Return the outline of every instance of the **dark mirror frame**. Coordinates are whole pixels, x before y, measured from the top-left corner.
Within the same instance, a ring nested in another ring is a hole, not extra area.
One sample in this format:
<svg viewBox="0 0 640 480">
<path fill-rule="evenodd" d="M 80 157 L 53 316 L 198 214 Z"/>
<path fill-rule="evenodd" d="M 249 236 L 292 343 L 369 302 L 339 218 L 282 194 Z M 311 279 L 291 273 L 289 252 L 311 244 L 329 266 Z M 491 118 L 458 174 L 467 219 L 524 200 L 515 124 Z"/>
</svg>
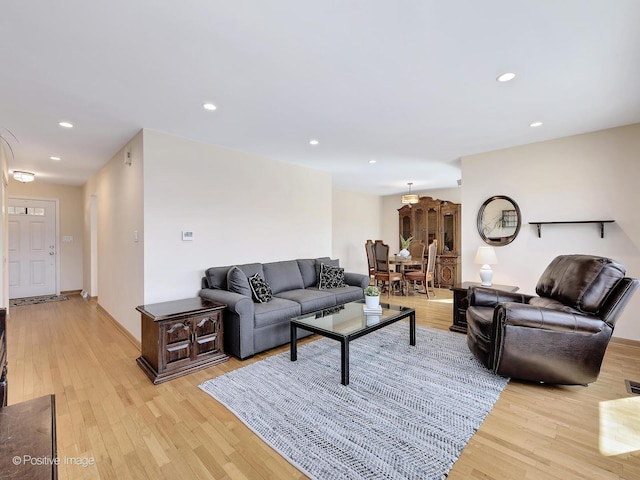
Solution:
<svg viewBox="0 0 640 480">
<path fill-rule="evenodd" d="M 486 200 L 479 210 L 477 218 L 477 226 L 478 232 L 483 241 L 488 244 L 494 246 L 503 246 L 512 242 L 517 236 L 520 230 L 522 222 L 521 212 L 517 203 L 509 197 L 501 195 L 496 195 Z M 483 215 L 486 208 L 489 204 L 496 200 L 504 200 L 511 203 L 516 211 L 517 217 L 517 225 L 514 233 L 508 237 L 504 237 L 500 240 L 495 240 L 485 237 L 483 225 Z"/>
</svg>

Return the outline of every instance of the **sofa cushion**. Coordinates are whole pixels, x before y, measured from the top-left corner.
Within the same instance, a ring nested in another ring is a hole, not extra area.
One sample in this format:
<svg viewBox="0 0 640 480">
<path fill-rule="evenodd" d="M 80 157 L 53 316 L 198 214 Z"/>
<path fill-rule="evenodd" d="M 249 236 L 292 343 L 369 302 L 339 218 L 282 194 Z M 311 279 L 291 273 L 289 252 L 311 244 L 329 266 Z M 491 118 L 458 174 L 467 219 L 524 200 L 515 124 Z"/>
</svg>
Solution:
<svg viewBox="0 0 640 480">
<path fill-rule="evenodd" d="M 346 286 L 344 279 L 344 268 L 336 267 L 329 265 L 323 263 L 321 266 L 320 275 L 318 286 L 320 289 L 324 289 L 337 288 Z"/>
<path fill-rule="evenodd" d="M 293 301 L 300 304 L 302 314 L 324 309 L 336 305 L 336 296 L 332 293 L 325 290 L 321 291 L 316 289 L 310 288 L 312 289 L 301 289 L 285 291 L 278 294 L 277 297 Z"/>
<path fill-rule="evenodd" d="M 261 277 L 259 273 L 257 273 L 250 277 L 249 278 L 249 283 L 251 288 L 252 296 L 255 302 L 261 303 L 265 303 L 269 302 L 272 298 L 272 291 L 269 285 L 266 280 Z"/>
<path fill-rule="evenodd" d="M 544 271 L 536 287 L 536 292 L 539 296 L 551 298 L 585 313 L 597 314 L 616 285 L 625 275 L 626 271 L 622 265 L 610 259 L 588 255 L 562 255 L 555 258 Z"/>
<path fill-rule="evenodd" d="M 303 279 L 304 289 L 317 284 L 316 283 L 315 259 L 299 259 L 295 261 L 297 262 Z"/>
<path fill-rule="evenodd" d="M 255 303 L 254 324 L 255 329 L 270 325 L 285 324 L 288 330 L 289 326 L 289 320 L 292 318 L 301 314 L 301 308 L 300 304 L 282 298 L 275 297 L 268 303 Z"/>
<path fill-rule="evenodd" d="M 250 297 L 252 296 L 252 291 L 247 277 L 243 271 L 239 268 L 236 265 L 228 269 L 227 276 L 227 287 L 229 291 L 240 294 Z"/>
<path fill-rule="evenodd" d="M 346 286 L 337 288 L 320 290 L 318 287 L 310 287 L 307 291 L 318 291 L 333 294 L 336 300 L 336 305 L 343 304 L 364 299 L 364 295 L 362 287 L 352 286 Z"/>
<path fill-rule="evenodd" d="M 304 284 L 297 261 L 293 260 L 289 261 L 284 261 L 268 263 L 263 264 L 264 277 L 269 283 L 274 294 L 275 294 L 285 291 L 304 288 Z"/>
</svg>

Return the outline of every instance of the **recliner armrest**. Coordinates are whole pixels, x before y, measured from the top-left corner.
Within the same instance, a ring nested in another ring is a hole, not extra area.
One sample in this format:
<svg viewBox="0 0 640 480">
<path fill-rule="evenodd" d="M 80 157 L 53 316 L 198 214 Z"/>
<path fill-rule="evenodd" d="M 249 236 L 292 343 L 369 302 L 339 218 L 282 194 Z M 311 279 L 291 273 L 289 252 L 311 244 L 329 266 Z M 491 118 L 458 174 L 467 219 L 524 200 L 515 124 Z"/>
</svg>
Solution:
<svg viewBox="0 0 640 480">
<path fill-rule="evenodd" d="M 472 286 L 469 290 L 468 298 L 470 306 L 496 307 L 499 303 L 508 302 L 526 303 L 535 296 L 522 294 L 484 287 Z"/>
<path fill-rule="evenodd" d="M 602 319 L 590 315 L 554 309 L 540 307 L 527 304 L 513 303 L 501 303 L 496 309 L 494 320 L 495 327 L 500 328 L 507 326 L 525 327 L 534 328 L 540 330 L 555 331 L 591 334 L 600 332 L 605 324 Z"/>
</svg>

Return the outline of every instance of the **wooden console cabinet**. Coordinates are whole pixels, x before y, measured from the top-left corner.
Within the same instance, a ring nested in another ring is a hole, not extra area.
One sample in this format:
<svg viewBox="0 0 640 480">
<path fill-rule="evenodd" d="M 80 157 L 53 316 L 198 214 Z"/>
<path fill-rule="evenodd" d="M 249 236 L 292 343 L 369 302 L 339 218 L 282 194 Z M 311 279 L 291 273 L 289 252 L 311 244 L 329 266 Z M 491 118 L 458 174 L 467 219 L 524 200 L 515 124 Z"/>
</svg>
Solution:
<svg viewBox="0 0 640 480">
<path fill-rule="evenodd" d="M 471 286 L 481 286 L 481 283 L 477 282 L 464 282 L 464 283 L 451 287 L 453 294 L 453 323 L 448 330 L 466 334 L 467 330 L 466 312 L 469 306 L 468 297 L 468 291 Z M 520 288 L 516 286 L 500 285 L 495 284 L 488 288 L 491 288 L 511 292 L 515 292 Z"/>
<path fill-rule="evenodd" d="M 141 355 L 136 362 L 155 385 L 228 360 L 228 356 L 224 352 L 223 323 L 223 310 L 227 305 L 207 300 L 198 297 L 186 299 L 139 306 L 135 309 L 141 312 L 142 331 Z"/>
</svg>

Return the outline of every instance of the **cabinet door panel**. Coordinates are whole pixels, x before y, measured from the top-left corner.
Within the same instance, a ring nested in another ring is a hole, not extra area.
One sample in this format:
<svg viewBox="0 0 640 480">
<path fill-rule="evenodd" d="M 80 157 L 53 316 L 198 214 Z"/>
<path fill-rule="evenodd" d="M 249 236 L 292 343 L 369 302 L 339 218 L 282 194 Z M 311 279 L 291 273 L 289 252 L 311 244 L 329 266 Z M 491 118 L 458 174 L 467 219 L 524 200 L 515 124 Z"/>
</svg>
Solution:
<svg viewBox="0 0 640 480">
<path fill-rule="evenodd" d="M 167 345 L 165 353 L 166 364 L 169 368 L 177 363 L 175 362 L 189 361 L 191 356 L 190 342 L 180 342 Z"/>
<path fill-rule="evenodd" d="M 176 368 L 186 362 L 190 361 L 191 353 L 191 325 L 189 320 L 184 321 L 168 322 L 162 326 L 162 338 L 164 354 L 162 360 L 166 368 Z"/>
<path fill-rule="evenodd" d="M 221 317 L 220 312 L 214 312 L 212 315 L 194 319 L 195 342 L 194 347 L 194 359 L 202 355 L 221 352 Z"/>
</svg>

